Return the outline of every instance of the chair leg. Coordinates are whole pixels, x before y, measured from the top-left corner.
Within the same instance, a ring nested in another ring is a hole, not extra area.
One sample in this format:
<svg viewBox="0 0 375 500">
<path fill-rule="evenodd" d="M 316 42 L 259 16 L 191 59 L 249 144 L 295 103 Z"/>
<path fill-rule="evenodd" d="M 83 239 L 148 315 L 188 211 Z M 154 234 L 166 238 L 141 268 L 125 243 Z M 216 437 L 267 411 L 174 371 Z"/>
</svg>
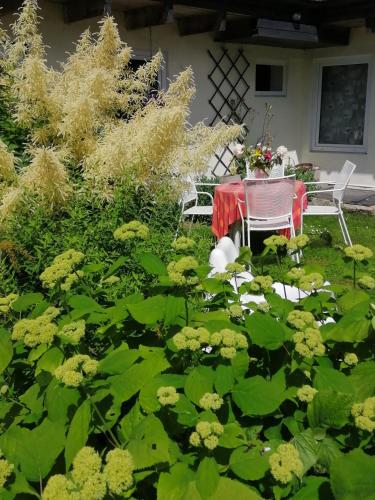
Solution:
<svg viewBox="0 0 375 500">
<path fill-rule="evenodd" d="M 249 250 L 251 245 L 250 236 L 250 227 L 248 223 L 247 225 L 247 239 L 248 241 L 247 242 Z"/>
<path fill-rule="evenodd" d="M 292 260 L 294 260 L 298 265 L 300 261 L 300 256 L 302 253 L 302 251 L 298 251 L 292 256 Z M 295 237 L 296 235 L 296 234 L 293 221 L 291 221 L 290 232 L 291 230 L 291 237 Z"/>
<path fill-rule="evenodd" d="M 352 246 L 352 242 L 350 236 L 344 217 L 342 212 L 340 212 L 339 216 L 338 216 L 341 228 L 344 238 L 346 244 L 350 246 Z"/>
<path fill-rule="evenodd" d="M 177 238 L 180 226 L 183 220 L 183 209 L 182 209 L 179 219 L 176 230 L 174 238 L 175 241 Z"/>
</svg>

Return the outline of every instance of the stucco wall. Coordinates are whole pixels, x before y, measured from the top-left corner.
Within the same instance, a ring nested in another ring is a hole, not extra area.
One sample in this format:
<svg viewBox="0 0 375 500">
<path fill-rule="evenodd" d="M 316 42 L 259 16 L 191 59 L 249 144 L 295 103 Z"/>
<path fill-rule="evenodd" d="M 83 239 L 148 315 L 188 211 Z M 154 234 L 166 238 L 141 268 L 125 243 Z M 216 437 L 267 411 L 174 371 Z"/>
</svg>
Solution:
<svg viewBox="0 0 375 500">
<path fill-rule="evenodd" d="M 350 47 L 324 49 L 308 51 L 247 45 L 243 46 L 244 52 L 251 65 L 248 75 L 250 86 L 246 101 L 257 113 L 246 142 L 253 143 L 260 134 L 265 102 L 272 104 L 274 117 L 271 124 L 271 132 L 274 138 L 274 147 L 284 143 L 289 149 L 296 149 L 301 160 L 314 162 L 322 167 L 322 178 L 332 178 L 347 157 L 357 164 L 357 172 L 352 181 L 362 184 L 375 184 L 375 121 L 375 85 L 371 85 L 371 90 L 369 98 L 370 107 L 368 116 L 369 142 L 368 154 L 310 152 L 311 115 L 313 111 L 312 96 L 314 79 L 313 62 L 314 58 L 342 56 L 346 55 L 375 53 L 375 35 L 367 33 L 364 29 L 353 29 Z M 208 102 L 214 89 L 208 79 L 208 74 L 213 66 L 206 50 L 220 52 L 220 45 L 214 42 L 210 34 L 195 35 L 186 37 L 180 37 L 174 24 L 127 32 L 124 27 L 123 14 L 115 12 L 123 40 L 136 50 L 149 52 L 161 48 L 167 56 L 166 71 L 169 79 L 189 65 L 194 69 L 197 93 L 191 109 L 191 123 L 210 119 L 213 112 Z M 52 3 L 41 1 L 42 29 L 45 41 L 50 48 L 48 52 L 48 62 L 53 65 L 65 58 L 66 52 L 71 50 L 80 33 L 89 26 L 96 32 L 98 18 L 67 24 L 63 23 L 61 6 Z M 263 60 L 272 60 L 285 62 L 287 66 L 287 92 L 285 96 L 273 97 L 254 96 L 254 75 L 255 63 Z M 227 48 L 234 53 L 238 49 L 239 45 L 228 44 Z M 7 16 L 2 19 L 5 26 L 10 22 L 12 16 Z M 370 75 L 374 84 L 375 79 Z"/>
</svg>

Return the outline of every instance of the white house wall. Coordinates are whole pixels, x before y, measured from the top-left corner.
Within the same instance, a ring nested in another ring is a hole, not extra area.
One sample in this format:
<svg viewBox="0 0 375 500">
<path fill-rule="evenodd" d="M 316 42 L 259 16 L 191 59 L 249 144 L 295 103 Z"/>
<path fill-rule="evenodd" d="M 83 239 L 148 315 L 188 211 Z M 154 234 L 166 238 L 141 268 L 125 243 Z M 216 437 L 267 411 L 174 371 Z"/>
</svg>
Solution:
<svg viewBox="0 0 375 500">
<path fill-rule="evenodd" d="M 332 178 L 347 157 L 358 165 L 358 172 L 353 180 L 362 184 L 375 184 L 375 124 L 373 118 L 375 114 L 375 85 L 371 86 L 369 122 L 369 145 L 368 154 L 353 154 L 310 152 L 310 143 L 313 81 L 315 77 L 312 67 L 314 58 L 370 53 L 375 54 L 375 35 L 369 34 L 362 30 L 352 30 L 352 39 L 350 47 L 308 51 L 248 45 L 226 44 L 229 51 L 236 52 L 241 46 L 251 65 L 249 72 L 250 86 L 246 101 L 257 113 L 246 142 L 253 143 L 260 134 L 266 101 L 271 104 L 274 116 L 270 129 L 274 139 L 274 147 L 284 143 L 289 149 L 296 149 L 300 160 L 313 162 L 321 166 L 324 178 Z M 169 79 L 189 65 L 193 68 L 197 90 L 197 94 L 191 108 L 191 122 L 195 123 L 202 120 L 208 121 L 213 115 L 213 111 L 208 102 L 214 90 L 208 79 L 208 74 L 214 66 L 206 50 L 220 53 L 220 44 L 213 41 L 210 34 L 193 35 L 186 37 L 179 37 L 176 25 L 171 24 L 127 32 L 124 25 L 123 14 L 114 12 L 123 38 L 134 50 L 145 53 L 161 48 L 166 55 L 166 71 Z M 50 47 L 48 51 L 48 60 L 53 66 L 58 61 L 64 60 L 66 52 L 71 51 L 74 43 L 89 25 L 93 32 L 97 30 L 98 17 L 69 24 L 63 22 L 61 6 L 53 3 L 41 1 L 42 30 L 46 44 Z M 287 91 L 285 96 L 264 97 L 254 95 L 254 77 L 255 63 L 263 61 L 278 61 L 286 64 L 287 72 Z M 12 16 L 5 16 L 2 20 L 5 27 L 11 22 Z"/>
</svg>

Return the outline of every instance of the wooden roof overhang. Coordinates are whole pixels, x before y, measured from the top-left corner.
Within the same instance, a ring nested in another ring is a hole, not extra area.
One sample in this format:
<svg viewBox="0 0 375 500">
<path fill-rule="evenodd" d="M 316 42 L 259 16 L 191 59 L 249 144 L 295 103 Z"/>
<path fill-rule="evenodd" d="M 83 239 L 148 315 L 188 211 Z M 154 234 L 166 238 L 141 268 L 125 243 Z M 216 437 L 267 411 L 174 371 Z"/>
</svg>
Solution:
<svg viewBox="0 0 375 500">
<path fill-rule="evenodd" d="M 64 22 L 72 22 L 89 17 L 100 15 L 104 12 L 123 11 L 126 29 L 133 30 L 174 22 L 177 27 L 180 36 L 185 36 L 208 32 L 212 33 L 214 40 L 227 43 L 256 44 L 307 49 L 311 48 L 349 44 L 350 31 L 352 27 L 365 26 L 370 32 L 375 32 L 375 0 L 48 0 L 63 5 Z M 20 4 L 21 0 L 4 0 L 2 14 L 15 10 Z"/>
</svg>

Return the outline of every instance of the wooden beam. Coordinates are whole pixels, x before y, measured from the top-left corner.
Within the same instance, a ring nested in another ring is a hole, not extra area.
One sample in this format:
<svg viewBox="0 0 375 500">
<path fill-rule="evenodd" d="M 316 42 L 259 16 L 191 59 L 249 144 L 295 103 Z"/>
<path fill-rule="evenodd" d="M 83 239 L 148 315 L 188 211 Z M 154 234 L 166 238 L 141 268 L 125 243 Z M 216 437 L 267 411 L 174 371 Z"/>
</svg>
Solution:
<svg viewBox="0 0 375 500">
<path fill-rule="evenodd" d="M 128 10 L 124 11 L 125 26 L 127 30 L 132 30 L 141 29 L 146 27 L 159 25 L 164 24 L 165 20 L 165 8 L 163 4 L 159 5 L 151 5 L 140 8 Z"/>
<path fill-rule="evenodd" d="M 214 13 L 210 13 L 206 14 L 180 17 L 176 19 L 178 29 L 180 36 L 184 36 L 202 33 L 214 31 L 216 30 L 218 25 L 219 19 L 219 15 Z"/>
<path fill-rule="evenodd" d="M 367 17 L 365 21 L 366 28 L 373 33 L 375 33 L 375 17 Z"/>
<path fill-rule="evenodd" d="M 62 6 L 63 8 L 63 18 L 65 23 L 70 23 L 93 17 L 102 16 L 104 11 L 104 0 L 71 0 L 68 2 L 64 2 Z"/>
<path fill-rule="evenodd" d="M 214 36 L 214 40 L 224 43 L 237 43 L 263 45 L 305 49 L 321 47 L 348 45 L 349 39 L 350 29 L 345 27 L 331 26 L 318 27 L 313 25 L 300 25 L 293 23 L 278 21 L 271 21 L 268 19 L 259 19 L 245 18 L 243 19 L 227 21 L 227 29 L 223 32 L 216 32 Z"/>
</svg>

